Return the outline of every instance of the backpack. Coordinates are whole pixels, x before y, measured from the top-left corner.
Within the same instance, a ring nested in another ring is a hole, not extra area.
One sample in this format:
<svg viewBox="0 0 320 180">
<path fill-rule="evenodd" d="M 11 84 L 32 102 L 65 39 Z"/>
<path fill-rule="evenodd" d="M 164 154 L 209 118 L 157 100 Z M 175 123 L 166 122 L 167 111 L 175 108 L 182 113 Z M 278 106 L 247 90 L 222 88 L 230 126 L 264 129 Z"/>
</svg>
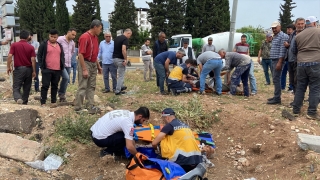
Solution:
<svg viewBox="0 0 320 180">
<path fill-rule="evenodd" d="M 177 180 L 178 178 L 186 173 L 182 167 L 175 163 L 169 161 L 153 158 L 149 158 L 141 153 L 137 153 L 132 159 L 130 163 L 126 165 L 126 180 L 139 180 L 143 179 L 152 180 Z"/>
</svg>

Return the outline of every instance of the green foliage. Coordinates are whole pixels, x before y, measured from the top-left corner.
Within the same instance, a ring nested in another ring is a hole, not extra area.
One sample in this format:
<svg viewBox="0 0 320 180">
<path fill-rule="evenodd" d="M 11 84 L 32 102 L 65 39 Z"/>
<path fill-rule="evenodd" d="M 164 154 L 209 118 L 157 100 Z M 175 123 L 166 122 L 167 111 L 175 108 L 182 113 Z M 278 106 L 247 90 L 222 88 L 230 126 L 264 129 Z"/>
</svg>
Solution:
<svg viewBox="0 0 320 180">
<path fill-rule="evenodd" d="M 61 157 L 64 157 L 64 155 L 67 151 L 67 149 L 63 146 L 65 146 L 64 144 L 60 142 L 56 142 L 55 145 L 51 146 L 48 150 L 45 151 L 45 157 L 46 157 L 52 153 Z"/>
<path fill-rule="evenodd" d="M 165 29 L 164 24 L 166 20 L 166 13 L 165 9 L 166 9 L 165 1 L 163 0 L 154 0 L 151 2 L 146 2 L 149 6 L 148 16 L 148 20 L 152 25 L 151 31 L 150 29 L 152 39 L 156 40 L 158 37 L 158 33 L 162 31 L 165 32 Z"/>
<path fill-rule="evenodd" d="M 99 0 L 96 0 L 94 1 L 95 5 L 95 11 L 96 9 L 94 16 L 93 14 L 93 19 L 97 19 L 101 21 L 102 21 L 101 16 L 101 9 Z M 105 39 L 104 38 L 103 30 L 98 37 L 99 38 L 99 42 Z"/>
<path fill-rule="evenodd" d="M 91 142 L 91 134 L 90 130 L 91 126 L 95 123 L 98 118 L 97 116 L 93 116 L 89 115 L 86 113 L 81 113 L 80 115 L 70 116 L 72 115 L 65 116 L 57 120 L 55 124 L 56 128 L 56 131 L 57 135 L 62 136 L 66 139 L 68 140 L 72 140 L 77 141 L 84 144 Z"/>
<path fill-rule="evenodd" d="M 138 25 L 135 23 L 137 17 L 136 12 L 135 4 L 134 4 L 133 0 L 115 0 L 114 10 L 115 11 L 111 12 L 112 17 L 109 20 L 111 24 L 111 29 L 110 29 L 114 40 L 115 37 L 116 39 L 116 34 L 117 30 L 130 28 L 132 31 L 132 35 L 129 41 L 130 46 L 135 46 L 139 45 Z"/>
<path fill-rule="evenodd" d="M 87 0 L 75 0 L 76 4 L 77 5 L 73 5 L 73 8 L 74 12 L 72 16 L 72 27 L 77 29 L 77 35 L 75 39 L 76 43 L 77 42 L 80 35 L 89 30 L 90 25 L 94 17 L 96 5 L 95 7 L 95 1 Z"/>
<path fill-rule="evenodd" d="M 292 9 L 296 7 L 295 5 L 296 3 L 291 0 L 283 0 L 284 2 L 284 4 L 280 4 L 280 8 L 281 12 L 279 12 L 279 20 L 281 24 L 281 30 L 286 33 L 286 28 L 288 25 L 293 23 L 294 22 L 290 19 L 293 17 L 294 17 L 291 13 Z"/>
<path fill-rule="evenodd" d="M 187 105 L 185 105 L 179 101 L 172 100 L 168 100 L 159 102 L 150 102 L 147 106 L 151 110 L 156 111 L 160 113 L 164 109 L 169 107 L 173 109 L 176 113 L 177 118 L 185 122 L 189 125 L 195 126 L 197 128 L 202 130 L 203 129 L 210 128 L 213 123 L 216 122 L 220 121 L 218 114 L 222 110 L 210 111 L 206 111 L 204 110 L 201 102 L 201 98 L 196 94 L 194 94 L 192 98 L 188 100 Z"/>
<path fill-rule="evenodd" d="M 54 5 L 54 0 L 41 0 L 43 1 L 36 0 L 32 0 L 26 1 L 22 0 L 18 0 L 17 2 L 16 0 L 16 15 L 20 17 L 20 21 L 19 19 L 21 29 L 25 29 L 37 34 L 38 36 L 38 41 L 41 41 L 48 38 L 48 31 L 51 29 L 55 28 L 55 19 L 54 8 L 53 3 Z"/>
<path fill-rule="evenodd" d="M 147 30 L 142 30 L 142 29 L 141 27 L 138 33 L 139 35 L 139 39 L 138 44 L 141 45 L 137 47 L 140 48 L 140 46 L 144 44 L 146 39 L 148 39 L 150 34 L 150 32 L 147 28 Z"/>
<path fill-rule="evenodd" d="M 254 40 L 254 45 L 253 49 L 254 50 L 250 49 L 250 54 L 253 55 L 257 56 L 258 53 L 261 46 L 262 41 L 266 39 L 265 38 L 264 30 L 261 26 L 255 27 L 249 25 L 236 30 L 236 32 L 245 33 L 251 35 Z"/>
<path fill-rule="evenodd" d="M 56 8 L 55 23 L 55 27 L 58 31 L 60 35 L 65 35 L 70 27 L 69 16 L 68 10 L 66 6 L 66 0 L 56 0 Z"/>
</svg>

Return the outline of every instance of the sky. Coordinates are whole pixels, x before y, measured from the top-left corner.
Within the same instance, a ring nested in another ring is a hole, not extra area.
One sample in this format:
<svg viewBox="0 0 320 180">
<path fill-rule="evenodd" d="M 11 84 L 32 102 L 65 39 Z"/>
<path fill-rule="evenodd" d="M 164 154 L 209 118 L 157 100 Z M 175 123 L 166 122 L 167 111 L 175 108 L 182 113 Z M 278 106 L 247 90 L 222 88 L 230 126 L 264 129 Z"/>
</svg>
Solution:
<svg viewBox="0 0 320 180">
<path fill-rule="evenodd" d="M 236 29 L 246 26 L 250 25 L 256 27 L 260 26 L 263 28 L 269 28 L 272 22 L 279 19 L 280 5 L 285 2 L 282 0 L 238 0 L 238 4 L 236 20 Z M 315 16 L 320 18 L 320 0 L 293 0 L 296 4 L 297 7 L 292 10 L 292 14 L 294 15 L 293 20 L 299 17 L 305 18 L 309 16 Z M 103 20 L 107 20 L 108 14 L 114 10 L 114 0 L 100 0 L 101 11 L 101 15 Z M 134 0 L 135 5 L 136 7 L 149 8 L 145 0 Z M 74 0 L 67 1 L 67 6 L 70 13 L 73 13 L 72 5 L 76 5 L 75 4 Z M 232 12 L 232 6 L 234 0 L 229 0 L 230 6 L 230 12 Z M 149 2 L 152 0 L 146 0 Z"/>
</svg>

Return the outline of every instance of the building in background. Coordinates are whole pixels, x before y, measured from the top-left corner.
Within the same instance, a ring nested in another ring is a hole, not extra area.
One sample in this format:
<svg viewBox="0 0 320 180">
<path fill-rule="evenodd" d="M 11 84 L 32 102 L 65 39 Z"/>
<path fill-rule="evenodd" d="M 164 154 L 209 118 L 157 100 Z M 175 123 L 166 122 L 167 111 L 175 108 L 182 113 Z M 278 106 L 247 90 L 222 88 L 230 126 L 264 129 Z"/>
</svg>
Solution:
<svg viewBox="0 0 320 180">
<path fill-rule="evenodd" d="M 136 12 L 137 16 L 136 19 L 136 23 L 138 26 L 139 32 L 142 28 L 142 31 L 148 30 L 149 32 L 151 28 L 152 27 L 150 22 L 148 22 L 147 17 L 148 19 L 148 14 L 147 14 L 149 10 L 148 8 L 136 8 Z"/>
</svg>

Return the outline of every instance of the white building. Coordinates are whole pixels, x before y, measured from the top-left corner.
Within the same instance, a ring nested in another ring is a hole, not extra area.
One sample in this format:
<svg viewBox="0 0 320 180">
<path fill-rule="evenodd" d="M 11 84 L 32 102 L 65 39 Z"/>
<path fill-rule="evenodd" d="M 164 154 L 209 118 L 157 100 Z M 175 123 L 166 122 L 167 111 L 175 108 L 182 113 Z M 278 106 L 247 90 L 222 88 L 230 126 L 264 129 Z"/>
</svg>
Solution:
<svg viewBox="0 0 320 180">
<path fill-rule="evenodd" d="M 148 30 L 150 31 L 152 26 L 150 22 L 148 22 L 148 16 L 147 12 L 150 10 L 147 8 L 136 8 L 136 12 L 137 16 L 136 19 L 136 23 L 138 26 L 139 31 L 141 28 L 144 32 L 144 30 Z"/>
</svg>

